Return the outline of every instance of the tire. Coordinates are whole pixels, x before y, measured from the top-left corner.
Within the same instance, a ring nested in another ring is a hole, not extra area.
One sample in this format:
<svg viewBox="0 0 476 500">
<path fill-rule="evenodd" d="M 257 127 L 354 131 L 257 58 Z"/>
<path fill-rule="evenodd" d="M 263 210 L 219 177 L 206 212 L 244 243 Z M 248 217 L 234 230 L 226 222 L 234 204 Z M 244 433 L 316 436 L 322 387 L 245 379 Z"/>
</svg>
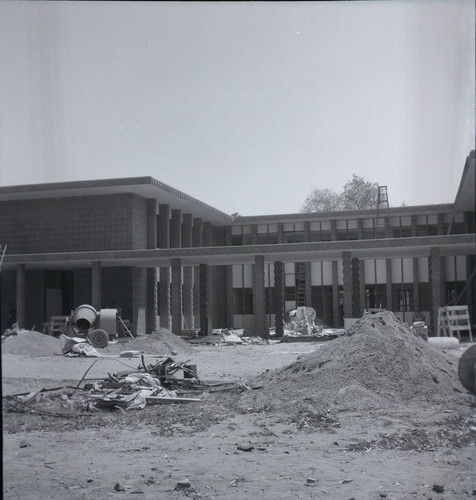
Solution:
<svg viewBox="0 0 476 500">
<path fill-rule="evenodd" d="M 105 330 L 99 329 L 97 329 L 92 331 L 92 332 L 88 334 L 88 338 L 90 341 L 93 347 L 98 348 L 104 348 L 106 347 L 109 340 L 109 335 Z"/>
</svg>

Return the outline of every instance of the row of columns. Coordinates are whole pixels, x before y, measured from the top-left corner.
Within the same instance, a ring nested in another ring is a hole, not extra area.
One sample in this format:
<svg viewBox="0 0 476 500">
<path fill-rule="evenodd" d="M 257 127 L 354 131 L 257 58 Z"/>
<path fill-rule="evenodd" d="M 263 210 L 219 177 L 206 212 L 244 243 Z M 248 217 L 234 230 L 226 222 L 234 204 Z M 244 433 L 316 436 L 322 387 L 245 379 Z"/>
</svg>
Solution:
<svg viewBox="0 0 476 500">
<path fill-rule="evenodd" d="M 160 327 L 171 328 L 175 333 L 182 330 L 182 321 L 186 329 L 193 329 L 200 321 L 200 329 L 205 332 L 210 332 L 210 326 L 211 322 L 206 319 L 208 315 L 208 305 L 212 299 L 212 288 L 209 284 L 212 278 L 213 271 L 207 266 L 188 266 L 182 267 L 179 259 L 173 259 L 171 268 L 162 266 L 159 271 L 159 289 Z M 184 214 L 178 209 L 172 209 L 166 204 L 159 204 L 157 227 L 158 234 L 157 243 L 158 248 L 183 248 L 212 246 L 213 242 L 211 223 L 200 218 L 195 218 L 190 214 Z"/>
<path fill-rule="evenodd" d="M 199 304 L 198 313 L 200 330 L 205 333 L 211 333 L 211 310 L 213 286 L 211 284 L 212 271 L 206 263 L 193 267 L 188 266 L 182 267 L 180 259 L 173 259 L 171 269 L 167 267 L 160 268 L 159 298 L 160 302 L 160 325 L 169 328 L 171 319 L 173 333 L 181 333 L 183 316 L 186 328 L 193 328 L 199 325 L 194 316 L 194 303 Z M 360 317 L 365 306 L 365 290 L 363 261 L 352 257 L 351 252 L 342 252 L 343 283 L 343 309 L 344 317 Z M 428 263 L 431 312 L 431 324 L 435 333 L 437 328 L 438 307 L 442 306 L 445 300 L 445 271 L 444 260 L 438 247 L 433 247 L 430 252 Z M 266 310 L 264 278 L 264 256 L 257 255 L 254 262 L 253 285 L 253 302 L 256 335 L 268 336 L 268 326 Z M 155 267 L 146 271 L 146 293 L 145 306 L 146 314 L 144 327 L 147 332 L 157 330 L 157 275 Z M 189 227 L 183 234 L 183 242 L 176 230 L 171 231 L 171 244 L 198 245 L 203 222 L 188 215 L 182 219 L 176 211 L 174 220 Z M 274 264 L 275 287 L 274 292 L 277 336 L 282 334 L 282 324 L 284 301 L 283 263 L 277 260 Z M 16 273 L 17 319 L 20 328 L 25 327 L 26 269 L 25 264 L 18 264 Z M 101 262 L 92 262 L 91 290 L 92 304 L 98 310 L 101 306 Z M 233 295 L 232 266 L 226 266 L 225 285 L 227 320 L 228 327 L 233 325 Z M 338 288 L 337 261 L 332 261 L 334 319 L 340 317 L 340 305 Z M 413 259 L 413 273 L 414 309 L 419 311 L 418 257 Z M 392 301 L 391 260 L 386 259 L 387 279 L 387 308 L 391 308 Z M 168 222 L 163 229 L 159 228 L 159 238 L 167 235 Z M 310 304 L 310 278 L 306 290 L 306 301 Z M 143 282 L 138 276 L 137 287 L 141 286 Z M 152 235 L 147 245 L 153 246 Z M 310 268 L 305 275 L 310 276 Z M 170 305 L 173 314 L 170 318 Z"/>
</svg>

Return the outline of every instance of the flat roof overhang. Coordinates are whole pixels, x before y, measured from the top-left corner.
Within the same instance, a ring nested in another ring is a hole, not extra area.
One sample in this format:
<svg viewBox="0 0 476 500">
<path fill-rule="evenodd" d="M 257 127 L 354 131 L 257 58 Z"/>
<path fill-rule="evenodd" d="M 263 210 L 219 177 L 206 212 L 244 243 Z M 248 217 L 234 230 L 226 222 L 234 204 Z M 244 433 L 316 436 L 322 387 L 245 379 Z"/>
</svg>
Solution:
<svg viewBox="0 0 476 500">
<path fill-rule="evenodd" d="M 416 257 L 429 256 L 431 248 L 438 247 L 442 255 L 474 255 L 476 251 L 476 235 L 472 234 L 453 235 L 365 240 L 299 243 L 263 245 L 207 247 L 193 248 L 79 252 L 5 255 L 1 270 L 13 270 L 19 264 L 25 264 L 28 269 L 70 269 L 91 267 L 92 262 L 101 262 L 102 267 L 144 267 L 149 268 L 170 266 L 173 259 L 180 259 L 182 265 L 187 266 L 203 264 L 215 265 L 252 264 L 256 255 L 263 255 L 266 263 L 277 261 L 288 262 L 326 261 L 341 260 L 342 252 L 349 251 L 353 257 L 362 259 Z"/>
<path fill-rule="evenodd" d="M 147 199 L 155 199 L 161 204 L 168 204 L 171 209 L 180 209 L 184 213 L 192 213 L 194 217 L 200 217 L 217 225 L 230 225 L 234 220 L 232 216 L 224 213 L 219 210 L 151 177 L 133 177 L 123 178 L 50 183 L 8 186 L 0 187 L 0 201 L 15 201 L 39 199 L 55 199 L 60 198 L 94 196 L 131 193 Z"/>
</svg>

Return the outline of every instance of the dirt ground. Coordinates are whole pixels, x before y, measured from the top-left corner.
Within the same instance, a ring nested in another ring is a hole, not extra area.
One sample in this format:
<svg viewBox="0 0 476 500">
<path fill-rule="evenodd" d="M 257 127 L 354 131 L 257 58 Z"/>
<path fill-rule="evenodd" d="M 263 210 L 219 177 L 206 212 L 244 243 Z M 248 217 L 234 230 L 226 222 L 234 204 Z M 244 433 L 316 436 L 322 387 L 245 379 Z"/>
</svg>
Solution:
<svg viewBox="0 0 476 500">
<path fill-rule="evenodd" d="M 209 387 L 193 394 L 200 402 L 147 406 L 144 410 L 87 412 L 73 403 L 78 392 L 73 389 L 94 362 L 87 379 L 102 378 L 108 374 L 137 367 L 140 360 L 110 357 L 96 361 L 90 358 L 71 358 L 55 355 L 38 357 L 2 353 L 3 424 L 3 498 L 8 499 L 96 499 L 115 498 L 164 499 L 185 497 L 208 499 L 296 499 L 461 499 L 476 495 L 474 400 L 470 396 L 457 409 L 450 404 L 428 405 L 413 404 L 361 412 L 343 407 L 332 412 L 280 411 L 279 404 L 269 410 L 255 406 L 243 406 L 242 394 L 263 390 L 240 387 L 219 391 Z M 268 345 L 190 346 L 189 352 L 178 353 L 173 359 L 197 365 L 199 378 L 209 383 L 230 382 L 248 382 L 263 372 L 283 367 L 323 346 L 318 343 L 297 342 Z M 64 389 L 43 394 L 34 407 L 44 413 L 13 405 L 6 395 L 57 387 Z M 450 355 L 458 356 L 465 350 L 461 348 Z M 288 403 L 294 395 L 285 393 Z"/>
</svg>

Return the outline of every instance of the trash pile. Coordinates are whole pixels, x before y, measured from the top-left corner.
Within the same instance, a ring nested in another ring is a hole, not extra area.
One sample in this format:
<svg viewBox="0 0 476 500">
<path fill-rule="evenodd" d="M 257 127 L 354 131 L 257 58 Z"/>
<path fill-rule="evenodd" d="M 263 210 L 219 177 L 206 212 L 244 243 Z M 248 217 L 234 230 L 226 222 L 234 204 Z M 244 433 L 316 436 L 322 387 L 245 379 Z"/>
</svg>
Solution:
<svg viewBox="0 0 476 500">
<path fill-rule="evenodd" d="M 147 364 L 141 355 L 141 365 L 135 369 L 118 373 L 108 373 L 107 377 L 92 383 L 85 380 L 86 375 L 98 360 L 94 361 L 76 387 L 61 387 L 53 389 L 42 389 L 29 393 L 6 396 L 10 410 L 18 410 L 23 412 L 27 409 L 33 412 L 44 413 L 45 402 L 53 403 L 58 394 L 62 394 L 61 399 L 67 402 L 70 410 L 69 415 L 78 415 L 84 411 L 95 412 L 103 410 L 120 410 L 143 409 L 146 405 L 170 403 L 180 403 L 199 402 L 198 398 L 185 397 L 184 395 L 201 390 L 207 385 L 198 379 L 196 367 L 188 362 L 176 363 L 171 357 L 163 356 L 161 360 L 154 364 Z M 180 371 L 184 377 L 177 376 Z M 80 388 L 83 381 L 87 382 Z M 62 416 L 69 416 L 63 412 Z M 68 398 L 64 397 L 66 391 Z"/>
<path fill-rule="evenodd" d="M 32 330 L 23 330 L 13 330 L 4 332 L 9 335 L 2 335 L 2 353 L 22 355 L 28 355 L 33 357 L 37 357 L 55 355 L 61 355 L 63 343 L 61 339 L 46 335 L 40 332 Z"/>
<path fill-rule="evenodd" d="M 283 368 L 266 372 L 251 382 L 256 386 L 261 386 L 263 390 L 249 391 L 241 397 L 240 406 L 244 408 L 254 407 L 266 410 L 297 411 L 361 410 L 396 407 L 413 401 L 421 405 L 432 405 L 437 402 L 448 405 L 460 399 L 464 389 L 458 380 L 455 357 L 447 354 L 412 333 L 409 328 L 389 311 L 363 317 L 343 336 L 323 345 L 312 353 L 301 357 L 295 362 Z"/>
<path fill-rule="evenodd" d="M 123 410 L 142 409 L 149 404 L 194 402 L 201 400 L 195 398 L 185 398 L 179 396 L 177 389 L 186 388 L 191 389 L 201 384 L 196 371 L 196 366 L 188 364 L 188 361 L 176 364 L 173 358 L 167 356 L 153 365 L 147 365 L 142 354 L 141 363 L 138 370 L 112 374 L 108 374 L 108 378 L 96 383 L 85 385 L 85 389 L 90 389 L 86 409 L 90 411 L 105 409 L 118 409 Z M 184 378 L 179 378 L 174 375 L 181 370 Z"/>
<path fill-rule="evenodd" d="M 283 337 L 286 341 L 299 340 L 303 340 L 304 337 L 315 340 L 326 340 L 336 338 L 344 333 L 344 329 L 338 329 L 328 328 L 326 324 L 321 320 L 317 316 L 315 309 L 311 307 L 299 307 L 295 310 L 288 311 L 285 316 Z"/>
</svg>

